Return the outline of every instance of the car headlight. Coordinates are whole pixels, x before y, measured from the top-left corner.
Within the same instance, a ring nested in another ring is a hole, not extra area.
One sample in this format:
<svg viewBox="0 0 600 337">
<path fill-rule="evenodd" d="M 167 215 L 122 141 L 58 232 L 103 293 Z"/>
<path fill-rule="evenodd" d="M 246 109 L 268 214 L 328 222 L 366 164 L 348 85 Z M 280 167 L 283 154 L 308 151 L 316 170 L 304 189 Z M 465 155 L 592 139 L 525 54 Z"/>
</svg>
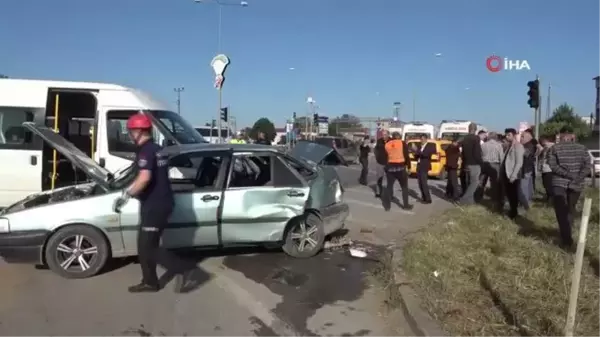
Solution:
<svg viewBox="0 0 600 337">
<path fill-rule="evenodd" d="M 0 218 L 0 233 L 6 233 L 10 232 L 9 220 L 4 218 Z"/>
<path fill-rule="evenodd" d="M 343 190 L 340 183 L 338 182 L 336 189 L 335 198 L 336 203 L 341 203 L 343 200 Z"/>
</svg>

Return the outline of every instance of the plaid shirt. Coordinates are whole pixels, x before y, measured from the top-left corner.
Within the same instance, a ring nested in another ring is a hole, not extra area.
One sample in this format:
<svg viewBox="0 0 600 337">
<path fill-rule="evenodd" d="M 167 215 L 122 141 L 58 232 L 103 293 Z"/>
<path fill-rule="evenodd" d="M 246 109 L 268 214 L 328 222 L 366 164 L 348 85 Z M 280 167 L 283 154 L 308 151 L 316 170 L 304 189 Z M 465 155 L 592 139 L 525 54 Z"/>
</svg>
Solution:
<svg viewBox="0 0 600 337">
<path fill-rule="evenodd" d="M 494 139 L 491 139 L 481 145 L 482 153 L 482 158 L 483 162 L 500 164 L 503 160 L 504 154 L 504 150 L 502 144 Z"/>
<path fill-rule="evenodd" d="M 552 185 L 558 187 L 570 189 L 577 191 L 583 190 L 585 178 L 590 171 L 590 162 L 589 155 L 585 146 L 581 144 L 573 142 L 561 142 L 552 146 L 548 151 L 547 157 L 549 166 L 553 174 Z"/>
</svg>

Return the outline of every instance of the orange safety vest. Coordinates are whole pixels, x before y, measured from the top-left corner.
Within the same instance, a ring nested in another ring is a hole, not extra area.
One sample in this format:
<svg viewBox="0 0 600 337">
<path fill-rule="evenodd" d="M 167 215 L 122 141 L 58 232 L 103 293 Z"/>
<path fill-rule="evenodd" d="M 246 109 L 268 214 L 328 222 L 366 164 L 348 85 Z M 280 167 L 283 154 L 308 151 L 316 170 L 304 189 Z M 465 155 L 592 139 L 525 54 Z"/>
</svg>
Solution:
<svg viewBox="0 0 600 337">
<path fill-rule="evenodd" d="M 405 164 L 404 151 L 404 142 L 399 139 L 395 139 L 387 142 L 385 146 L 386 151 L 388 155 L 388 163 L 393 164 Z"/>
</svg>

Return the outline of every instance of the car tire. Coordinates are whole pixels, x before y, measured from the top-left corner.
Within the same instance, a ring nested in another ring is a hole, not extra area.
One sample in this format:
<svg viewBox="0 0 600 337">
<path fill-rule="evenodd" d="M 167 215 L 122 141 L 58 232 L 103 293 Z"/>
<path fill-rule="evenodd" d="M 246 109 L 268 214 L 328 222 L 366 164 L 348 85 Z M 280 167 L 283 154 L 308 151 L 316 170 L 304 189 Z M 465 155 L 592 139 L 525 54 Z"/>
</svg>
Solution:
<svg viewBox="0 0 600 337">
<path fill-rule="evenodd" d="M 110 251 L 108 243 L 105 237 L 99 230 L 87 225 L 72 225 L 60 229 L 49 238 L 44 253 L 46 263 L 51 270 L 62 277 L 70 279 L 81 279 L 90 277 L 96 275 L 105 265 L 110 255 Z"/>
<path fill-rule="evenodd" d="M 325 237 L 324 226 L 322 221 L 315 213 L 308 213 L 301 217 L 295 218 L 290 222 L 284 239 L 284 243 L 282 247 L 283 251 L 290 256 L 297 258 L 307 258 L 315 256 L 317 254 L 323 249 Z"/>
</svg>

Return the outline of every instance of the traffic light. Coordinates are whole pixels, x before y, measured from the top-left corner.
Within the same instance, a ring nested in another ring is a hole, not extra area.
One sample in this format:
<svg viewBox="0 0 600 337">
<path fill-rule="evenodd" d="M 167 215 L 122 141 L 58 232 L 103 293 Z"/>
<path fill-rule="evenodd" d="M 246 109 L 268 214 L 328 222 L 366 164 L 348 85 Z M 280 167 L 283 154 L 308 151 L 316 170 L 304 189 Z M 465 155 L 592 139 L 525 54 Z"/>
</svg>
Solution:
<svg viewBox="0 0 600 337">
<path fill-rule="evenodd" d="M 316 112 L 314 115 L 313 113 L 313 124 L 316 125 L 318 124 L 319 116 Z"/>
<path fill-rule="evenodd" d="M 531 81 L 530 80 L 527 84 L 529 88 L 528 95 L 529 97 L 528 104 L 530 108 L 537 109 L 539 106 L 540 95 L 539 90 L 539 80 L 535 79 L 537 80 Z"/>
<path fill-rule="evenodd" d="M 297 116 L 296 112 L 293 112 L 293 121 L 297 120 L 296 119 L 296 115 Z"/>
<path fill-rule="evenodd" d="M 214 119 L 212 119 L 211 127 L 214 128 L 216 127 L 216 120 Z"/>
<path fill-rule="evenodd" d="M 226 123 L 228 120 L 228 107 L 223 107 L 225 108 L 221 108 L 221 120 L 225 121 Z"/>
</svg>

